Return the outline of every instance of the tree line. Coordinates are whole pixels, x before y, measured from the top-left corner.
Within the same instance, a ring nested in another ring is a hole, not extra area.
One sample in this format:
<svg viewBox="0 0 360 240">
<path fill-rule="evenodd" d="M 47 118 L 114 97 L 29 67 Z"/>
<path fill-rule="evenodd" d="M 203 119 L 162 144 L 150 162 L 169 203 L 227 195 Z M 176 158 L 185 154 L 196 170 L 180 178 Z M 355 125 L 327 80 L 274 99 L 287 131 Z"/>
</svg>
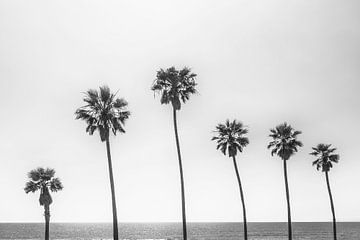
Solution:
<svg viewBox="0 0 360 240">
<path fill-rule="evenodd" d="M 93 89 L 86 91 L 83 100 L 86 104 L 75 111 L 75 118 L 86 122 L 86 132 L 91 135 L 98 131 L 101 141 L 106 145 L 110 187 L 111 191 L 113 222 L 113 239 L 118 240 L 118 224 L 115 192 L 109 134 L 125 133 L 124 125 L 130 116 L 130 112 L 127 108 L 127 101 L 119 97 L 106 86 L 101 86 L 99 90 Z M 192 95 L 196 93 L 196 74 L 192 72 L 190 68 L 185 67 L 179 70 L 173 67 L 157 71 L 156 77 L 152 85 L 151 90 L 160 95 L 160 104 L 172 104 L 173 122 L 179 170 L 181 191 L 182 226 L 183 240 L 187 240 L 185 190 L 181 155 L 177 123 L 177 114 Z M 215 136 L 211 139 L 217 143 L 216 148 L 233 161 L 237 183 L 238 183 L 243 217 L 243 238 L 247 240 L 248 236 L 245 200 L 236 157 L 241 153 L 249 143 L 247 135 L 248 129 L 242 122 L 235 119 L 231 121 L 227 120 L 223 123 L 219 123 L 214 130 Z M 292 240 L 291 208 L 287 172 L 287 161 L 304 145 L 297 138 L 303 132 L 295 130 L 289 123 L 284 122 L 271 129 L 269 136 L 271 140 L 267 148 L 271 150 L 271 155 L 277 155 L 283 162 L 283 170 L 287 205 L 288 239 Z M 44 207 L 45 227 L 45 240 L 49 239 L 50 207 L 52 200 L 50 192 L 56 192 L 62 190 L 63 186 L 59 178 L 55 178 L 55 170 L 50 168 L 45 169 L 40 167 L 29 172 L 28 176 L 29 180 L 26 184 L 24 189 L 26 193 L 40 191 L 39 204 Z M 336 149 L 329 144 L 321 143 L 312 148 L 311 154 L 316 158 L 312 163 L 318 170 L 324 171 L 333 219 L 333 239 L 337 240 L 335 211 L 329 179 L 329 172 L 333 165 L 339 161 L 339 155 L 335 153 Z"/>
</svg>

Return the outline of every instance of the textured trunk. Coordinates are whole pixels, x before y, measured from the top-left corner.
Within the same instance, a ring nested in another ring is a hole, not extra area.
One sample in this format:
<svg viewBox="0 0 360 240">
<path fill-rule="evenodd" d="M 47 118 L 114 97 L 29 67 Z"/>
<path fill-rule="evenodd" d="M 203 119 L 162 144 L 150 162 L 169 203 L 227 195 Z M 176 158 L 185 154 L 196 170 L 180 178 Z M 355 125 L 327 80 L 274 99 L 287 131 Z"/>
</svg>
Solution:
<svg viewBox="0 0 360 240">
<path fill-rule="evenodd" d="M 290 200 L 289 191 L 287 175 L 287 160 L 283 160 L 284 175 L 285 183 L 286 194 L 287 204 L 288 222 L 288 239 L 291 240 L 292 240 L 292 234 L 291 217 Z"/>
<path fill-rule="evenodd" d="M 49 205 L 45 204 L 47 205 L 44 205 L 44 209 L 45 209 L 44 213 L 45 219 L 45 240 L 49 240 L 49 231 L 50 215 L 50 210 Z"/>
<path fill-rule="evenodd" d="M 247 240 L 247 226 L 246 211 L 244 197 L 243 193 L 242 186 L 239 173 L 238 170 L 236 160 L 234 155 L 233 157 L 233 161 L 236 174 L 240 191 L 241 200 L 242 204 L 243 212 L 243 223 L 244 235 L 244 239 Z"/>
<path fill-rule="evenodd" d="M 106 139 L 106 143 L 108 162 L 109 174 L 111 190 L 112 203 L 113 219 L 113 238 L 114 240 L 118 240 L 118 228 L 117 213 L 116 202 L 114 184 L 113 173 L 112 169 L 112 165 L 110 149 L 109 137 L 107 137 Z"/>
<path fill-rule="evenodd" d="M 332 195 L 329 181 L 328 173 L 327 171 L 325 172 L 326 178 L 327 186 L 330 200 L 331 208 L 333 219 L 333 234 L 334 240 L 338 239 L 337 238 L 336 227 L 336 220 L 334 207 Z"/>
<path fill-rule="evenodd" d="M 173 110 L 173 115 L 174 127 L 176 142 L 177 150 L 179 165 L 180 175 L 181 185 L 181 189 L 182 207 L 182 214 L 183 232 L 183 240 L 187 240 L 186 218 L 185 201 L 184 182 L 183 175 L 182 163 L 181 156 L 179 141 L 177 127 L 176 113 L 176 109 L 174 107 Z"/>
</svg>

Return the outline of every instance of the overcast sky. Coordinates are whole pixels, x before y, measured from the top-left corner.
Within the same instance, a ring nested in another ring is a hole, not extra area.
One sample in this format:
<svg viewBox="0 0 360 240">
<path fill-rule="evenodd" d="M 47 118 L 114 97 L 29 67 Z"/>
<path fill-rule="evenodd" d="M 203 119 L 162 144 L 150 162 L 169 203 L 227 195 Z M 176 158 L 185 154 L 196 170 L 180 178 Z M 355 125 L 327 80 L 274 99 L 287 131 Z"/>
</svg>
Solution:
<svg viewBox="0 0 360 240">
<path fill-rule="evenodd" d="M 249 127 L 250 144 L 237 159 L 243 185 L 249 221 L 286 221 L 286 202 L 281 159 L 271 156 L 267 148 L 269 129 L 285 121 L 304 133 L 298 137 L 305 145 L 288 163 L 289 184 L 291 197 L 293 221 L 331 221 L 331 212 L 324 174 L 311 167 L 311 147 L 321 142 L 334 144 L 341 157 L 340 162 L 329 172 L 338 221 L 360 221 L 360 163 L 358 154 L 360 126 L 360 4 L 358 0 L 338 1 L 331 0 L 299 1 L 280 0 L 232 1 L 187 0 L 121 1 L 8 1 L 0 2 L 0 222 L 24 222 L 43 221 L 43 209 L 38 202 L 39 193 L 26 195 L 23 190 L 27 172 L 39 166 L 55 168 L 65 187 L 63 191 L 53 194 L 52 222 L 108 222 L 112 221 L 110 192 L 105 144 L 101 143 L 98 135 L 88 136 L 85 131 L 85 123 L 74 119 L 75 109 L 83 105 L 81 92 L 106 84 L 129 102 L 129 110 L 133 113 L 125 126 L 127 133 L 111 139 L 119 221 L 181 221 L 180 184 L 173 129 L 171 107 L 162 105 L 149 89 L 159 68 L 189 66 L 197 75 L 198 91 L 180 111 L 178 121 L 184 169 L 188 221 L 242 221 L 241 203 L 234 169 L 231 160 L 216 150 L 216 144 L 210 141 L 215 125 L 226 120 L 236 118 Z"/>
</svg>

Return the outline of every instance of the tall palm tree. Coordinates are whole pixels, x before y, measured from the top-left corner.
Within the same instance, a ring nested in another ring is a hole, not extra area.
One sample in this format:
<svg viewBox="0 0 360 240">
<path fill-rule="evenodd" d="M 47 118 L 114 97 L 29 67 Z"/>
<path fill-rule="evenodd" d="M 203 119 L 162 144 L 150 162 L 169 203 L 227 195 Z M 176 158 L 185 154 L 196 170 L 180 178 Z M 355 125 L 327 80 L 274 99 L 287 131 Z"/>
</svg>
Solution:
<svg viewBox="0 0 360 240">
<path fill-rule="evenodd" d="M 85 121 L 87 125 L 86 131 L 91 135 L 97 130 L 99 133 L 101 141 L 106 143 L 107 156 L 108 160 L 108 166 L 111 190 L 113 218 L 113 236 L 114 240 L 118 240 L 118 226 L 116 204 L 115 191 L 113 175 L 109 136 L 111 131 L 115 136 L 117 132 L 125 133 L 124 126 L 125 121 L 130 117 L 130 112 L 126 110 L 128 104 L 123 98 L 116 98 L 116 93 L 111 93 L 109 87 L 105 86 L 99 88 L 99 91 L 91 89 L 86 92 L 83 100 L 87 104 L 75 111 L 76 119 L 80 119 Z"/>
<path fill-rule="evenodd" d="M 178 159 L 180 174 L 181 188 L 182 210 L 183 234 L 183 239 L 187 240 L 186 220 L 185 201 L 185 197 L 184 184 L 182 164 L 177 125 L 177 119 L 176 117 L 177 111 L 181 109 L 181 100 L 184 104 L 189 99 L 190 95 L 196 93 L 196 89 L 195 88 L 196 84 L 195 79 L 197 75 L 191 72 L 189 68 L 184 68 L 180 70 L 175 69 L 175 67 L 171 67 L 165 70 L 161 69 L 157 72 L 156 78 L 151 88 L 155 93 L 159 93 L 161 96 L 160 100 L 161 104 L 167 104 L 171 103 L 173 108 L 173 120 L 177 150 Z"/>
<path fill-rule="evenodd" d="M 283 161 L 283 163 L 285 186 L 287 203 L 288 221 L 288 240 L 292 240 L 291 214 L 290 205 L 290 200 L 288 183 L 287 172 L 287 160 L 298 151 L 298 147 L 302 147 L 303 145 L 299 140 L 298 142 L 297 137 L 302 131 L 296 131 L 289 125 L 285 121 L 285 123 L 279 125 L 274 129 L 270 130 L 271 134 L 269 136 L 273 139 L 268 145 L 268 149 L 272 148 L 271 155 L 277 154 Z"/>
<path fill-rule="evenodd" d="M 338 239 L 337 238 L 336 229 L 336 220 L 334 206 L 332 194 L 330 186 L 328 173 L 333 166 L 333 163 L 338 163 L 339 159 L 340 159 L 339 155 L 334 153 L 336 150 L 336 148 L 331 148 L 331 144 L 318 144 L 317 146 L 312 148 L 314 150 L 310 154 L 318 158 L 312 162 L 313 166 L 316 166 L 317 170 L 322 170 L 322 172 L 325 172 L 327 187 L 330 200 L 331 208 L 333 219 L 333 232 L 334 240 Z"/>
<path fill-rule="evenodd" d="M 245 147 L 249 144 L 248 138 L 244 136 L 248 133 L 248 129 L 244 127 L 242 123 L 235 120 L 232 121 L 226 120 L 225 124 L 218 124 L 216 127 L 216 131 L 218 135 L 213 137 L 212 140 L 217 140 L 217 149 L 220 149 L 223 154 L 228 156 L 233 159 L 234 166 L 240 191 L 240 195 L 242 204 L 243 212 L 243 219 L 244 239 L 247 240 L 247 228 L 246 211 L 244 197 L 240 178 L 237 166 L 236 159 L 237 151 L 242 152 Z"/>
<path fill-rule="evenodd" d="M 26 184 L 24 189 L 25 193 L 34 192 L 40 190 L 40 195 L 39 202 L 41 206 L 44 206 L 45 228 L 45 240 L 49 240 L 49 234 L 50 212 L 50 206 L 52 203 L 52 198 L 50 192 L 56 192 L 62 190 L 63 186 L 59 178 L 54 178 L 55 170 L 50 168 L 45 169 L 40 167 L 30 171 L 28 174 L 29 181 Z"/>
</svg>

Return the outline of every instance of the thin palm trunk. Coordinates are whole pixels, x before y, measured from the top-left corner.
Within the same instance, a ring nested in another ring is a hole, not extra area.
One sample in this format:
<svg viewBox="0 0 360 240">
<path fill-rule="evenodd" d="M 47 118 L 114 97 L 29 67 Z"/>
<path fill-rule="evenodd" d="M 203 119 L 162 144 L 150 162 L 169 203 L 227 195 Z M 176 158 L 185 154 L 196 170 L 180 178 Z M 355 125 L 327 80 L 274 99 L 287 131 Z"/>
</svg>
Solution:
<svg viewBox="0 0 360 240">
<path fill-rule="evenodd" d="M 45 222 L 45 240 L 49 240 L 49 230 L 50 214 L 50 210 L 49 205 L 46 205 L 45 203 L 44 207 L 45 211 L 44 210 Z"/>
<path fill-rule="evenodd" d="M 331 209 L 333 218 L 333 232 L 334 240 L 338 239 L 337 238 L 336 229 L 336 220 L 334 206 L 331 190 L 329 181 L 328 172 L 326 171 L 325 173 L 326 177 L 327 187 L 329 195 L 331 205 Z"/>
<path fill-rule="evenodd" d="M 247 226 L 246 211 L 244 197 L 243 193 L 242 186 L 239 173 L 238 170 L 236 160 L 234 155 L 233 157 L 233 161 L 236 174 L 240 191 L 241 200 L 242 204 L 243 212 L 243 223 L 244 235 L 244 239 L 247 240 Z"/>
<path fill-rule="evenodd" d="M 287 160 L 283 160 L 284 175 L 285 183 L 286 194 L 287 204 L 288 222 L 288 239 L 291 240 L 292 240 L 292 232 L 291 217 L 290 200 L 289 191 L 287 175 Z"/>
<path fill-rule="evenodd" d="M 109 174 L 111 190 L 112 200 L 113 221 L 113 238 L 114 240 L 118 240 L 118 226 L 117 215 L 116 200 L 115 196 L 114 183 L 112 167 L 111 155 L 110 150 L 110 146 L 109 137 L 106 138 L 106 143 L 108 162 Z"/>
<path fill-rule="evenodd" d="M 185 201 L 184 181 L 183 177 L 183 173 L 181 156 L 179 140 L 178 136 L 177 125 L 176 110 L 177 109 L 173 108 L 173 114 L 174 128 L 176 141 L 177 151 L 179 164 L 180 176 L 181 184 L 181 188 L 182 208 L 182 213 L 183 233 L 183 240 L 187 240 L 186 218 Z"/>
</svg>

